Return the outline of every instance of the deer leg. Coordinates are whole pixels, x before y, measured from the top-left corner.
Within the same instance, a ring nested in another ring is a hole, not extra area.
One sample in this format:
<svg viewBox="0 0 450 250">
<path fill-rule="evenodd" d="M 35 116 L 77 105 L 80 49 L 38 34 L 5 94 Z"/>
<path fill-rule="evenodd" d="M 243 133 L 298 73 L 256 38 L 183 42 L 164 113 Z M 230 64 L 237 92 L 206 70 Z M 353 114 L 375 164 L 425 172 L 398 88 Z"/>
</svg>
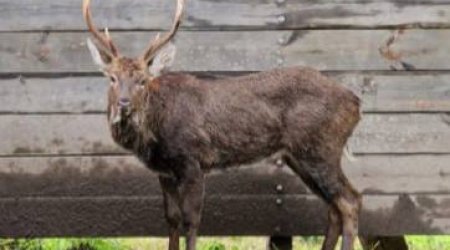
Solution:
<svg viewBox="0 0 450 250">
<path fill-rule="evenodd" d="M 339 194 L 335 199 L 334 202 L 340 211 L 342 223 L 342 250 L 353 250 L 354 240 L 358 234 L 358 217 L 361 207 L 361 195 L 354 190 L 347 181 L 344 191 Z M 346 180 L 345 176 L 341 177 Z"/>
<path fill-rule="evenodd" d="M 186 232 L 186 250 L 196 250 L 196 243 L 197 235 L 200 224 L 203 205 L 204 195 L 204 175 L 199 165 L 197 164 L 192 164 L 187 167 L 182 179 L 180 189 L 182 200 L 182 205 L 183 225 Z"/>
<path fill-rule="evenodd" d="M 358 217 L 360 206 L 360 196 L 352 187 L 342 172 L 339 163 L 335 164 L 329 164 L 326 160 L 318 159 L 295 159 L 291 154 L 286 154 L 285 160 L 295 173 L 299 175 L 307 186 L 327 203 L 329 207 L 329 223 L 324 242 L 322 246 L 322 250 L 334 250 L 340 234 L 343 233 L 343 241 L 342 250 L 353 250 L 353 243 L 354 239 L 357 234 Z"/>
<path fill-rule="evenodd" d="M 342 226 L 341 217 L 339 211 L 335 206 L 331 205 L 329 208 L 328 215 L 328 224 L 326 236 L 321 249 L 324 250 L 330 249 L 334 249 L 337 244 L 338 239 L 342 232 Z"/>
<path fill-rule="evenodd" d="M 179 243 L 181 222 L 182 216 L 180 206 L 180 195 L 178 189 L 178 182 L 174 179 L 160 176 L 159 181 L 162 189 L 164 200 L 164 207 L 166 220 L 169 225 L 169 250 L 179 250 Z"/>
</svg>

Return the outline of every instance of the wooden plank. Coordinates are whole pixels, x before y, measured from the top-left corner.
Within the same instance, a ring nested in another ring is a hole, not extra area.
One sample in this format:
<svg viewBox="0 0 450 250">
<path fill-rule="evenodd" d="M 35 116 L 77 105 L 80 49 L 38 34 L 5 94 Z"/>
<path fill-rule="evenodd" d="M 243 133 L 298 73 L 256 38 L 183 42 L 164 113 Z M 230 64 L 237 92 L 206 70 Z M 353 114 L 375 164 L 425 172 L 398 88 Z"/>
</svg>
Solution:
<svg viewBox="0 0 450 250">
<path fill-rule="evenodd" d="M 138 160 L 131 156 L 111 157 L 54 157 L 0 158 L 0 198 L 39 197 L 80 197 L 84 196 L 97 197 L 113 196 L 160 195 L 159 183 L 155 174 L 143 166 Z M 356 161 L 343 160 L 344 171 L 354 186 L 363 193 L 373 195 L 402 194 L 450 194 L 450 155 L 420 155 L 400 156 L 374 155 L 356 157 Z M 280 168 L 269 159 L 255 164 L 228 169 L 224 171 L 217 170 L 207 175 L 206 186 L 206 195 L 294 195 L 310 193 L 301 180 L 287 166 Z"/>
<path fill-rule="evenodd" d="M 162 202 L 160 197 L 149 196 L 129 197 L 91 198 L 71 198 L 5 199 L 0 199 L 0 235 L 8 237 L 79 236 L 131 236 L 166 235 L 167 227 L 163 219 Z M 282 205 L 277 204 L 278 196 L 206 196 L 204 214 L 200 231 L 202 235 L 271 235 L 275 234 L 288 235 L 316 235 L 325 233 L 326 211 L 323 203 L 311 196 L 298 195 L 282 198 Z M 425 196 L 392 195 L 388 196 L 365 196 L 360 225 L 360 234 L 385 236 L 404 234 L 444 234 L 450 232 L 450 212 L 448 204 L 450 196 Z"/>
<path fill-rule="evenodd" d="M 178 53 L 173 70 L 194 71 L 256 71 L 269 69 L 280 66 L 307 65 L 318 69 L 342 71 L 349 70 L 391 70 L 392 66 L 400 70 L 450 70 L 450 64 L 446 57 L 450 52 L 450 44 L 440 42 L 450 40 L 450 32 L 446 30 L 406 30 L 391 47 L 392 52 L 402 54 L 397 61 L 389 61 L 380 55 L 379 49 L 393 33 L 388 30 L 342 30 L 288 31 L 216 32 L 180 32 L 177 37 Z M 87 33 L 0 33 L 0 37 L 3 45 L 0 45 L 0 74 L 25 73 L 91 73 L 97 71 L 86 48 Z M 123 50 L 124 55 L 136 55 L 141 53 L 155 32 L 113 32 L 114 39 Z"/>
<path fill-rule="evenodd" d="M 113 141 L 109 132 L 106 115 L 28 115 L 24 116 L 12 115 L 0 115 L 0 156 L 21 155 L 76 154 L 101 154 L 124 153 Z M 450 153 L 450 145 L 449 114 L 365 114 L 350 141 L 350 147 L 353 152 L 358 154 L 367 153 Z"/>
<path fill-rule="evenodd" d="M 283 65 L 309 65 L 322 70 L 383 70 L 395 68 L 397 70 L 446 70 L 450 68 L 443 61 L 445 53 L 450 53 L 450 48 L 440 41 L 446 40 L 450 33 L 448 30 L 408 30 L 403 32 L 391 46 L 391 53 L 400 55 L 397 61 L 388 61 L 380 55 L 380 47 L 385 46 L 388 38 L 392 37 L 392 32 L 380 30 L 375 31 L 371 30 L 323 30 L 321 31 L 293 31 L 289 34 L 283 34 L 284 48 L 281 49 L 281 56 L 284 60 Z"/>
<path fill-rule="evenodd" d="M 289 1 L 279 4 L 275 1 L 254 0 L 250 1 L 210 1 L 192 0 L 187 5 L 182 28 L 200 30 L 223 29 L 275 28 L 340 27 L 368 27 L 389 26 L 419 23 L 423 26 L 441 27 L 450 24 L 448 0 L 421 1 L 363 1 L 348 0 L 340 1 Z M 49 0 L 34 1 L 28 0 L 12 1 L 0 0 L 0 15 L 4 17 L 0 27 L 0 31 L 33 30 L 82 30 L 86 28 L 80 13 L 81 5 L 79 1 L 73 0 L 61 2 L 56 2 Z M 99 26 L 107 25 L 112 29 L 160 29 L 169 25 L 175 6 L 175 1 L 136 1 L 112 0 L 110 1 L 93 1 L 93 12 Z M 278 18 L 285 15 L 285 20 Z M 26 16 L 27 22 L 22 18 Z"/>
<path fill-rule="evenodd" d="M 369 112 L 414 112 L 441 111 L 446 112 L 450 110 L 450 75 L 444 74 L 427 74 L 389 75 L 375 74 L 340 74 L 334 77 L 338 82 L 342 83 L 350 88 L 362 98 L 363 102 L 363 110 Z"/>
<path fill-rule="evenodd" d="M 450 136 L 449 121 L 449 114 L 424 115 L 416 114 L 392 115 L 387 114 L 383 115 L 365 115 L 362 119 L 350 141 L 350 147 L 357 153 L 419 153 L 447 153 L 450 149 L 450 142 L 448 136 Z"/>
<path fill-rule="evenodd" d="M 14 79 L 6 79 L 0 80 L 0 113 L 71 113 L 104 112 L 106 108 L 106 95 L 108 86 L 107 81 L 104 77 L 39 78 L 29 78 L 22 77 Z M 434 73 L 419 75 L 405 75 L 363 74 L 344 73 L 330 76 L 351 89 L 363 99 L 363 110 L 367 112 L 422 112 L 435 111 L 450 112 L 450 75 L 446 74 Z"/>
<path fill-rule="evenodd" d="M 254 70 L 261 68 L 269 69 L 275 67 L 277 56 L 273 53 L 276 43 L 276 38 L 269 32 L 180 32 L 177 36 L 178 55 L 173 69 L 177 70 L 196 71 L 208 70 L 227 71 Z M 87 33 L 0 33 L 3 46 L 0 45 L 0 73 L 23 72 L 48 72 L 52 73 L 63 72 L 98 72 L 97 68 L 93 63 L 86 46 Z M 153 32 L 114 32 L 112 36 L 124 55 L 139 55 L 143 53 L 149 42 L 157 34 Z M 261 41 L 257 47 L 254 43 L 255 40 Z"/>
<path fill-rule="evenodd" d="M 294 28 L 301 28 L 310 27 L 315 28 L 319 27 L 332 28 L 346 28 L 350 27 L 359 28 L 368 28 L 392 26 L 398 26 L 437 27 L 447 27 L 449 19 L 447 7 L 449 7 L 448 3 L 428 1 L 418 2 L 406 1 L 334 1 L 317 3 L 315 2 L 307 4 L 299 1 L 287 1 L 286 6 L 287 11 L 283 14 L 286 18 L 286 22 L 284 22 L 279 26 Z"/>
<path fill-rule="evenodd" d="M 41 78 L 28 78 L 20 77 L 15 79 L 6 79 L 0 80 L 0 112 L 5 113 L 74 113 L 97 112 L 105 112 L 107 105 L 107 90 L 109 85 L 107 81 L 104 77 L 76 77 L 51 79 Z"/>
<path fill-rule="evenodd" d="M 0 149 L 3 155 L 12 154 L 20 154 L 24 155 L 33 154 L 82 154 L 91 153 L 95 154 L 116 153 L 124 153 L 113 141 L 110 135 L 107 122 L 106 115 L 84 115 L 66 116 L 62 115 L 50 116 L 42 116 L 38 115 L 28 116 L 0 116 L 1 123 L 0 128 L 4 130 L 4 134 L 0 132 L 2 139 Z"/>
</svg>

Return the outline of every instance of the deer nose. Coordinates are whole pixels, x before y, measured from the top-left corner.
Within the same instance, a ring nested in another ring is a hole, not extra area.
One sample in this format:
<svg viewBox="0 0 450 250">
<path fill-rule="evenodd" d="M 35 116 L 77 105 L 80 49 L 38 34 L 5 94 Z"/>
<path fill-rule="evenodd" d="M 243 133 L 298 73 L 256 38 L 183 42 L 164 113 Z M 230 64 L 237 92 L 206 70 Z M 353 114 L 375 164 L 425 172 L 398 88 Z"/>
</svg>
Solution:
<svg viewBox="0 0 450 250">
<path fill-rule="evenodd" d="M 127 98 L 123 98 L 119 99 L 119 106 L 122 107 L 128 107 L 130 104 L 130 100 Z"/>
</svg>

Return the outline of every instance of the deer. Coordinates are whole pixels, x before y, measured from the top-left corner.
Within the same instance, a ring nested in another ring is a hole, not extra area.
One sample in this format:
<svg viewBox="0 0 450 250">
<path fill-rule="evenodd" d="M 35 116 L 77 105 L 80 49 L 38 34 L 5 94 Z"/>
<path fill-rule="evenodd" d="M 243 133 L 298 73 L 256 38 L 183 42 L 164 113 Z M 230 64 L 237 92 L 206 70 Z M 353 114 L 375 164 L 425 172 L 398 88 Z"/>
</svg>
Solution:
<svg viewBox="0 0 450 250">
<path fill-rule="evenodd" d="M 328 224 L 322 250 L 335 249 L 338 239 L 342 234 L 341 250 L 352 250 L 358 231 L 358 219 L 362 204 L 361 194 L 351 185 L 341 167 L 341 157 L 345 151 L 348 140 L 360 119 L 360 99 L 352 92 L 314 69 L 300 66 L 280 68 L 244 75 L 208 79 L 184 72 L 172 72 L 167 70 L 174 61 L 176 48 L 172 41 L 180 26 L 186 0 L 178 0 L 174 19 L 169 31 L 163 35 L 158 33 L 141 56 L 132 59 L 120 54 L 107 29 L 103 33 L 94 26 L 90 8 L 90 0 L 84 0 L 82 9 L 85 22 L 94 40 L 88 38 L 87 45 L 94 62 L 109 80 L 107 114 L 109 130 L 115 143 L 132 153 L 148 168 L 157 174 L 162 191 L 165 217 L 168 224 L 169 250 L 178 250 L 180 237 L 186 236 L 186 250 L 194 250 L 201 221 L 205 189 L 205 175 L 213 169 L 222 169 L 251 163 L 277 155 L 309 188 L 316 195 L 328 205 Z"/>
</svg>

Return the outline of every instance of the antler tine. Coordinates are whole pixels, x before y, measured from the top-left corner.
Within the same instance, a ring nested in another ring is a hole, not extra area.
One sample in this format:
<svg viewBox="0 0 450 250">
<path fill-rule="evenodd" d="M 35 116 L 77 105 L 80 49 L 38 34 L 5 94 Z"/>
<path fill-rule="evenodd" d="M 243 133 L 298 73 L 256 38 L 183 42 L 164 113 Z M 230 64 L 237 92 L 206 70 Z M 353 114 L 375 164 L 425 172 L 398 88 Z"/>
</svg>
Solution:
<svg viewBox="0 0 450 250">
<path fill-rule="evenodd" d="M 83 15 L 89 29 L 89 30 L 92 34 L 101 44 L 101 45 L 110 50 L 111 54 L 116 57 L 118 56 L 118 51 L 111 38 L 107 29 L 105 31 L 105 36 L 100 32 L 98 30 L 93 23 L 90 8 L 90 0 L 84 0 L 83 3 Z"/>
<path fill-rule="evenodd" d="M 177 8 L 173 23 L 170 31 L 161 38 L 159 38 L 159 33 L 158 35 L 150 44 L 143 57 L 146 62 L 150 61 L 155 55 L 155 51 L 156 52 L 169 42 L 175 35 L 179 27 L 181 22 L 181 18 L 183 13 L 185 0 L 177 0 Z"/>
</svg>

